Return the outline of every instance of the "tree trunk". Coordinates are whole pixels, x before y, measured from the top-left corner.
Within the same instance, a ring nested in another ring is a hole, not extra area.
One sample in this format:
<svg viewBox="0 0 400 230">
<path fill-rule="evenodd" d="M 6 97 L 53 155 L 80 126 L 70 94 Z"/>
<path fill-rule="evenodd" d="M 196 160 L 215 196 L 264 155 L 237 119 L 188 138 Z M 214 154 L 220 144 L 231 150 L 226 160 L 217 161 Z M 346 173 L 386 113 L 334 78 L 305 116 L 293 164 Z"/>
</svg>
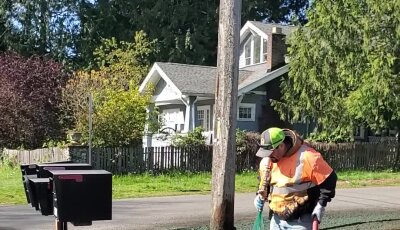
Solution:
<svg viewBox="0 0 400 230">
<path fill-rule="evenodd" d="M 211 229 L 220 230 L 234 229 L 234 200 L 236 147 L 235 138 L 238 89 L 238 78 L 239 72 L 238 68 L 239 58 L 239 39 L 241 1 L 237 0 L 220 0 L 220 13 L 218 39 L 218 46 L 217 75 L 215 96 L 214 131 L 213 165 L 212 168 L 212 214 L 210 224 Z"/>
</svg>

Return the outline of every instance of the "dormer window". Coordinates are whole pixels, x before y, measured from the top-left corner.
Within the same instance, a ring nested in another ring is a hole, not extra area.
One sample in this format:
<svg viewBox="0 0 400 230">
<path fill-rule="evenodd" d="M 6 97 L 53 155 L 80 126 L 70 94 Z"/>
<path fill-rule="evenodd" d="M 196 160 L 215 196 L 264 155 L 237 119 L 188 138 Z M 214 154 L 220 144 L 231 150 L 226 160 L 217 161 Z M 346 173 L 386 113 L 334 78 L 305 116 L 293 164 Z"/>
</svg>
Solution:
<svg viewBox="0 0 400 230">
<path fill-rule="evenodd" d="M 242 47 L 241 56 L 244 60 L 241 61 L 242 65 L 252 65 L 264 62 L 266 61 L 264 57 L 265 57 L 267 50 L 266 48 L 267 40 L 256 34 L 250 34 Z"/>
<path fill-rule="evenodd" d="M 251 56 L 252 51 L 251 53 L 252 47 L 252 39 L 248 39 L 248 40 L 245 45 L 244 47 L 245 59 L 245 65 L 249 65 L 252 64 L 252 59 L 251 61 L 252 54 Z"/>
<path fill-rule="evenodd" d="M 260 58 L 261 48 L 261 37 L 259 36 L 255 36 L 253 37 L 254 47 L 253 60 L 254 64 L 260 63 L 261 57 Z"/>
</svg>

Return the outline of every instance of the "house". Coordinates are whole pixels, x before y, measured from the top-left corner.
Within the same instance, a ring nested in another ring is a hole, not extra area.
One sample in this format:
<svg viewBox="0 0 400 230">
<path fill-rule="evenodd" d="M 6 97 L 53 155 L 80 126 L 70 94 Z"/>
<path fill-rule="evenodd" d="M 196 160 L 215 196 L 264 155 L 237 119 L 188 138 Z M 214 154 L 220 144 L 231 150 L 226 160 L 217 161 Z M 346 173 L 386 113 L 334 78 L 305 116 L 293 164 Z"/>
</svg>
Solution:
<svg viewBox="0 0 400 230">
<path fill-rule="evenodd" d="M 277 24 L 268 24 L 252 21 L 248 21 L 240 31 L 240 48 L 239 71 L 237 125 L 239 129 L 259 132 L 270 126 L 289 126 L 279 118 L 277 113 L 270 104 L 270 99 L 278 99 L 281 95 L 279 86 L 281 77 L 288 74 L 288 66 L 285 60 L 286 49 L 285 38 L 297 27 Z M 142 93 L 149 84 L 155 86 L 155 91 L 152 100 L 153 105 L 158 107 L 163 117 L 164 125 L 162 131 L 167 131 L 173 133 L 186 133 L 198 126 L 202 126 L 210 140 L 213 127 L 214 96 L 217 71 L 216 67 L 171 63 L 155 62 L 139 89 Z M 160 140 L 159 136 L 155 134 L 144 138 L 144 146 L 156 146 L 169 145 L 168 140 Z M 152 105 L 149 109 L 153 109 Z"/>
</svg>

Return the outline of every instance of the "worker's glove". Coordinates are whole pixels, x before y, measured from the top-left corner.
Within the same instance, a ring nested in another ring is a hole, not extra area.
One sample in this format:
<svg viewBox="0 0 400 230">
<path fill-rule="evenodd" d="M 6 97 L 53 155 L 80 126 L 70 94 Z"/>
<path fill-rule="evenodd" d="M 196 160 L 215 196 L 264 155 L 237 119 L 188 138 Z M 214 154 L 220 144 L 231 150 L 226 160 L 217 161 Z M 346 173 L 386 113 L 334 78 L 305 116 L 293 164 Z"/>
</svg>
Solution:
<svg viewBox="0 0 400 230">
<path fill-rule="evenodd" d="M 262 200 L 262 198 L 260 194 L 259 194 L 255 197 L 254 201 L 254 205 L 257 211 L 260 212 L 263 210 L 264 204 L 264 200 Z"/>
<path fill-rule="evenodd" d="M 323 206 L 319 203 L 318 202 L 314 209 L 312 213 L 312 217 L 314 218 L 314 215 L 316 217 L 319 223 L 320 223 L 325 211 L 325 207 Z"/>
</svg>

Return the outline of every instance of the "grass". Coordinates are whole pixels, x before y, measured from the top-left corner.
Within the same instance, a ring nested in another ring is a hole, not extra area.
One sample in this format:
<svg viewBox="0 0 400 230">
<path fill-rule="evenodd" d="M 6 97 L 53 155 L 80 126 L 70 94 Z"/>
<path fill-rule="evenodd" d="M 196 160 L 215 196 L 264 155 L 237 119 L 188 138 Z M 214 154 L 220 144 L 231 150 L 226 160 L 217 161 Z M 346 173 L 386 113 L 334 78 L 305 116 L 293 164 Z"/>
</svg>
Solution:
<svg viewBox="0 0 400 230">
<path fill-rule="evenodd" d="M 113 199 L 160 196 L 199 194 L 210 194 L 211 188 L 211 173 L 171 172 L 167 174 L 162 174 L 155 176 L 151 174 L 113 175 Z M 338 172 L 338 188 L 374 186 L 400 186 L 400 172 L 381 171 L 379 172 L 357 171 L 346 171 L 344 172 Z M 23 188 L 20 169 L 16 167 L 13 168 L 5 165 L 0 165 L 0 205 L 19 204 L 25 204 L 26 200 Z M 245 172 L 236 175 L 235 180 L 235 191 L 239 193 L 244 192 L 253 192 L 257 190 L 257 176 L 256 172 Z"/>
<path fill-rule="evenodd" d="M 5 204 L 21 204 L 26 203 L 26 199 L 22 182 L 22 176 L 19 168 L 15 167 L 13 168 L 6 166 L 0 164 L 0 205 Z"/>
<path fill-rule="evenodd" d="M 394 172 L 387 170 L 389 171 L 370 172 L 372 171 L 348 171 L 338 172 L 338 178 L 339 178 L 337 186 L 341 188 L 363 187 L 370 186 L 400 186 L 400 172 Z"/>
</svg>

